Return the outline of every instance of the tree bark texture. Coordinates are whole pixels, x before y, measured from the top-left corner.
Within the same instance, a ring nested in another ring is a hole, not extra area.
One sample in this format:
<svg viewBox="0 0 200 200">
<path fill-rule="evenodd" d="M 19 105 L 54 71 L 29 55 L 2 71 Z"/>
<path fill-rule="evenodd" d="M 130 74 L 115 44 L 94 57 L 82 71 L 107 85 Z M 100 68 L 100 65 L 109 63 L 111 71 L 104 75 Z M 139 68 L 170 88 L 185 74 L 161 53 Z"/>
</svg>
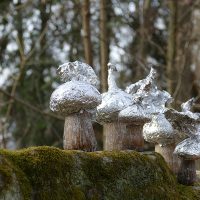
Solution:
<svg viewBox="0 0 200 200">
<path fill-rule="evenodd" d="M 90 0 L 83 0 L 82 9 L 83 31 L 83 39 L 84 49 L 85 59 L 86 63 L 87 63 L 91 66 L 93 66 L 93 59 L 92 50 L 91 37 L 90 20 Z"/>
<path fill-rule="evenodd" d="M 84 150 L 85 151 L 95 151 L 97 147 L 97 144 L 94 132 L 92 125 L 90 114 L 86 111 L 81 112 L 72 114 L 70 115 L 65 118 L 64 131 L 64 136 L 63 141 L 64 149 Z"/>
</svg>

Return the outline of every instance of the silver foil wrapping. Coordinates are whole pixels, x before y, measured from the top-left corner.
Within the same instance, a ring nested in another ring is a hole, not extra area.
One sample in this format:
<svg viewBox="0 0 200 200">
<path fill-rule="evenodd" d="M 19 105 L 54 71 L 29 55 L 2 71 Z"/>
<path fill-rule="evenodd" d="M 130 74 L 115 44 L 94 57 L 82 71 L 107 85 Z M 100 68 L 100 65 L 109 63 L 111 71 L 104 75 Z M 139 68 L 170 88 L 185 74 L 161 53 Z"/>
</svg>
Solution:
<svg viewBox="0 0 200 200">
<path fill-rule="evenodd" d="M 166 104 L 170 103 L 172 101 L 172 97 L 171 96 L 168 92 L 159 90 L 156 85 L 156 82 L 157 74 L 155 69 L 151 68 L 150 74 L 144 79 L 126 88 L 126 92 L 132 94 L 134 101 L 137 105 L 139 101 L 139 103 L 143 108 L 143 110 L 147 113 L 151 113 L 153 114 L 158 113 L 162 113 L 164 112 L 166 108 L 165 109 Z"/>
<path fill-rule="evenodd" d="M 164 114 L 159 114 L 152 117 L 152 121 L 150 123 L 146 123 L 143 127 L 143 135 L 145 140 L 151 143 L 157 143 L 161 145 L 165 145 L 170 144 L 175 142 L 175 139 L 176 135 L 174 134 L 174 130 L 172 126 L 169 122 L 165 117 Z"/>
<path fill-rule="evenodd" d="M 184 140 L 176 146 L 174 153 L 181 157 L 184 157 L 184 159 L 192 160 L 199 159 L 200 157 L 200 135 L 195 135 L 191 137 Z"/>
<path fill-rule="evenodd" d="M 115 66 L 109 63 L 108 66 L 109 67 L 108 74 L 108 92 L 102 94 L 102 103 L 97 107 L 97 111 L 96 118 L 99 123 L 105 123 L 114 121 L 118 120 L 118 112 L 125 108 L 132 104 L 132 95 L 129 94 L 123 91 L 119 88 L 117 87 L 114 73 L 118 70 L 116 70 Z"/>
<path fill-rule="evenodd" d="M 101 123 L 111 122 L 114 121 L 118 120 L 118 112 L 132 104 L 132 96 L 123 91 L 119 89 L 114 89 L 116 90 L 111 90 L 107 92 L 102 94 L 102 102 L 97 108 L 97 121 Z"/>
<path fill-rule="evenodd" d="M 138 90 L 139 89 L 146 86 L 155 85 L 155 83 L 154 83 L 157 77 L 157 74 L 155 69 L 153 68 L 151 68 L 149 75 L 144 79 L 137 82 L 127 87 L 125 91 L 130 94 L 134 95 Z"/>
<path fill-rule="evenodd" d="M 91 85 L 85 82 L 77 81 L 71 81 L 63 84 L 58 87 L 52 94 L 50 100 L 50 109 L 54 112 L 60 113 L 61 114 L 65 116 L 69 115 L 69 114 L 77 112 L 83 109 L 85 110 L 90 109 L 96 108 L 101 102 L 101 95 L 97 89 Z"/>
<path fill-rule="evenodd" d="M 57 72 L 60 77 L 61 81 L 65 82 L 72 81 L 81 81 L 86 82 L 98 88 L 99 84 L 99 80 L 91 66 L 88 65 L 88 64 L 77 61 L 73 62 L 68 62 L 61 65 L 59 67 L 57 71 Z"/>
<path fill-rule="evenodd" d="M 180 139 L 182 138 L 182 139 L 186 137 L 186 135 L 190 137 L 198 133 L 199 127 L 199 120 L 192 118 L 185 112 L 179 112 L 173 109 L 167 109 L 164 114 L 165 114 L 165 116 L 170 122 L 175 130 L 179 133 Z"/>
<path fill-rule="evenodd" d="M 187 115 L 191 118 L 196 119 L 194 120 L 199 120 L 200 116 L 200 113 L 194 113 L 192 112 L 192 108 L 195 103 L 195 98 L 192 98 L 190 99 L 186 102 L 181 105 L 182 111 L 183 113 Z"/>
<path fill-rule="evenodd" d="M 121 111 L 119 113 L 119 121 L 125 123 L 129 124 L 133 124 L 138 125 L 143 124 L 150 121 L 151 117 L 151 113 L 146 112 L 146 110 L 139 104 L 134 104 L 130 106 L 129 106 Z"/>
</svg>

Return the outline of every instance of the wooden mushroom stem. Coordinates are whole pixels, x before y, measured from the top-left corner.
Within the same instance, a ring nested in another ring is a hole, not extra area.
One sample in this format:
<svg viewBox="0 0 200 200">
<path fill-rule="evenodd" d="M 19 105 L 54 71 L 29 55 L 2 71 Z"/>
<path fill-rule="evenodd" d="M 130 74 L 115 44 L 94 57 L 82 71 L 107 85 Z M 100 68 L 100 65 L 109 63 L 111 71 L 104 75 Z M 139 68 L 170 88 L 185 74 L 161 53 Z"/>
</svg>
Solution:
<svg viewBox="0 0 200 200">
<path fill-rule="evenodd" d="M 195 182 L 197 177 L 196 174 L 195 160 L 187 160 L 182 157 L 181 159 L 181 163 L 177 178 L 179 183 L 185 185 L 193 185 Z"/>
<path fill-rule="evenodd" d="M 124 124 L 117 121 L 115 122 L 113 122 L 104 124 L 103 128 L 104 130 L 104 150 L 121 150 L 127 148 L 124 145 L 124 139 L 126 136 L 126 126 Z"/>
<path fill-rule="evenodd" d="M 64 149 L 71 149 L 89 151 L 95 151 L 97 146 L 97 144 L 94 132 L 92 125 L 91 118 L 90 114 L 86 111 L 81 111 L 77 113 L 74 113 L 66 117 L 65 116 L 64 132 L 64 136 L 63 140 L 64 145 Z"/>
<path fill-rule="evenodd" d="M 155 147 L 155 152 L 156 152 L 162 155 L 164 159 L 168 165 L 171 170 L 176 174 L 177 174 L 179 167 L 180 163 L 177 155 L 173 154 L 175 147 L 175 143 L 171 143 L 171 144 L 164 145 L 156 144 Z"/>
<path fill-rule="evenodd" d="M 127 132 L 128 138 L 127 136 L 126 143 L 127 145 L 127 149 L 131 149 L 139 151 L 143 151 L 144 147 L 144 143 L 143 132 L 142 133 L 143 128 L 143 124 L 139 125 L 128 125 L 126 126 Z"/>
</svg>

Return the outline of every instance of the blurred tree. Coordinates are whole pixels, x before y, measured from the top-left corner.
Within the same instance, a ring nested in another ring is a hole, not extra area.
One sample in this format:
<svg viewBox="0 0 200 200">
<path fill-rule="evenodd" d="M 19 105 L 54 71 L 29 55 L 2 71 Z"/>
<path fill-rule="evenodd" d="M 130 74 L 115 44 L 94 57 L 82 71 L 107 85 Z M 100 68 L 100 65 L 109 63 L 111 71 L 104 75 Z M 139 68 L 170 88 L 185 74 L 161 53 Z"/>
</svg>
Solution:
<svg viewBox="0 0 200 200">
<path fill-rule="evenodd" d="M 91 39 L 90 22 L 90 0 L 84 0 L 82 3 L 82 13 L 83 23 L 82 21 L 83 27 L 83 39 L 84 49 L 85 59 L 86 63 L 87 63 L 91 66 L 93 66 L 93 59 L 92 48 Z"/>
<path fill-rule="evenodd" d="M 107 65 L 109 61 L 109 31 L 108 27 L 109 21 L 108 17 L 109 7 L 111 2 L 109 1 L 104 0 L 100 0 L 100 60 L 101 70 L 100 68 L 101 74 L 101 90 L 102 92 L 106 92 L 108 88 L 107 81 L 107 77 L 108 75 L 107 70 L 108 72 Z"/>
</svg>

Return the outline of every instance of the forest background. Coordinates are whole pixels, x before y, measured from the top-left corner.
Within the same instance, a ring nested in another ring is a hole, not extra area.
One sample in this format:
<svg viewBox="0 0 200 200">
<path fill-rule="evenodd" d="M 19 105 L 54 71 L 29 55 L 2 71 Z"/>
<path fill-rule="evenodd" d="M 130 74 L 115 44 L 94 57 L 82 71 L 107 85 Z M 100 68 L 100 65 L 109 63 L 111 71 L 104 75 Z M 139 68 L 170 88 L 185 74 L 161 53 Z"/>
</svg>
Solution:
<svg viewBox="0 0 200 200">
<path fill-rule="evenodd" d="M 180 109 L 180 104 L 192 97 L 199 97 L 200 91 L 200 0 L 184 0 L 96 0 L 0 0 L 0 147 L 13 149 L 31 146 L 46 145 L 62 147 L 63 123 L 63 118 L 52 113 L 49 109 L 49 99 L 52 92 L 60 83 L 56 71 L 57 67 L 65 62 L 78 60 L 90 64 L 100 78 L 101 82 L 99 90 L 104 93 L 107 89 L 107 63 L 110 62 L 116 65 L 119 71 L 118 86 L 122 88 L 143 78 L 148 74 L 151 66 L 155 67 L 159 73 L 158 82 L 159 88 L 167 90 L 174 98 L 173 108 Z M 95 132 L 99 142 L 99 150 L 102 146 L 102 127 L 94 122 Z M 194 111 L 200 112 L 198 101 Z"/>
</svg>

